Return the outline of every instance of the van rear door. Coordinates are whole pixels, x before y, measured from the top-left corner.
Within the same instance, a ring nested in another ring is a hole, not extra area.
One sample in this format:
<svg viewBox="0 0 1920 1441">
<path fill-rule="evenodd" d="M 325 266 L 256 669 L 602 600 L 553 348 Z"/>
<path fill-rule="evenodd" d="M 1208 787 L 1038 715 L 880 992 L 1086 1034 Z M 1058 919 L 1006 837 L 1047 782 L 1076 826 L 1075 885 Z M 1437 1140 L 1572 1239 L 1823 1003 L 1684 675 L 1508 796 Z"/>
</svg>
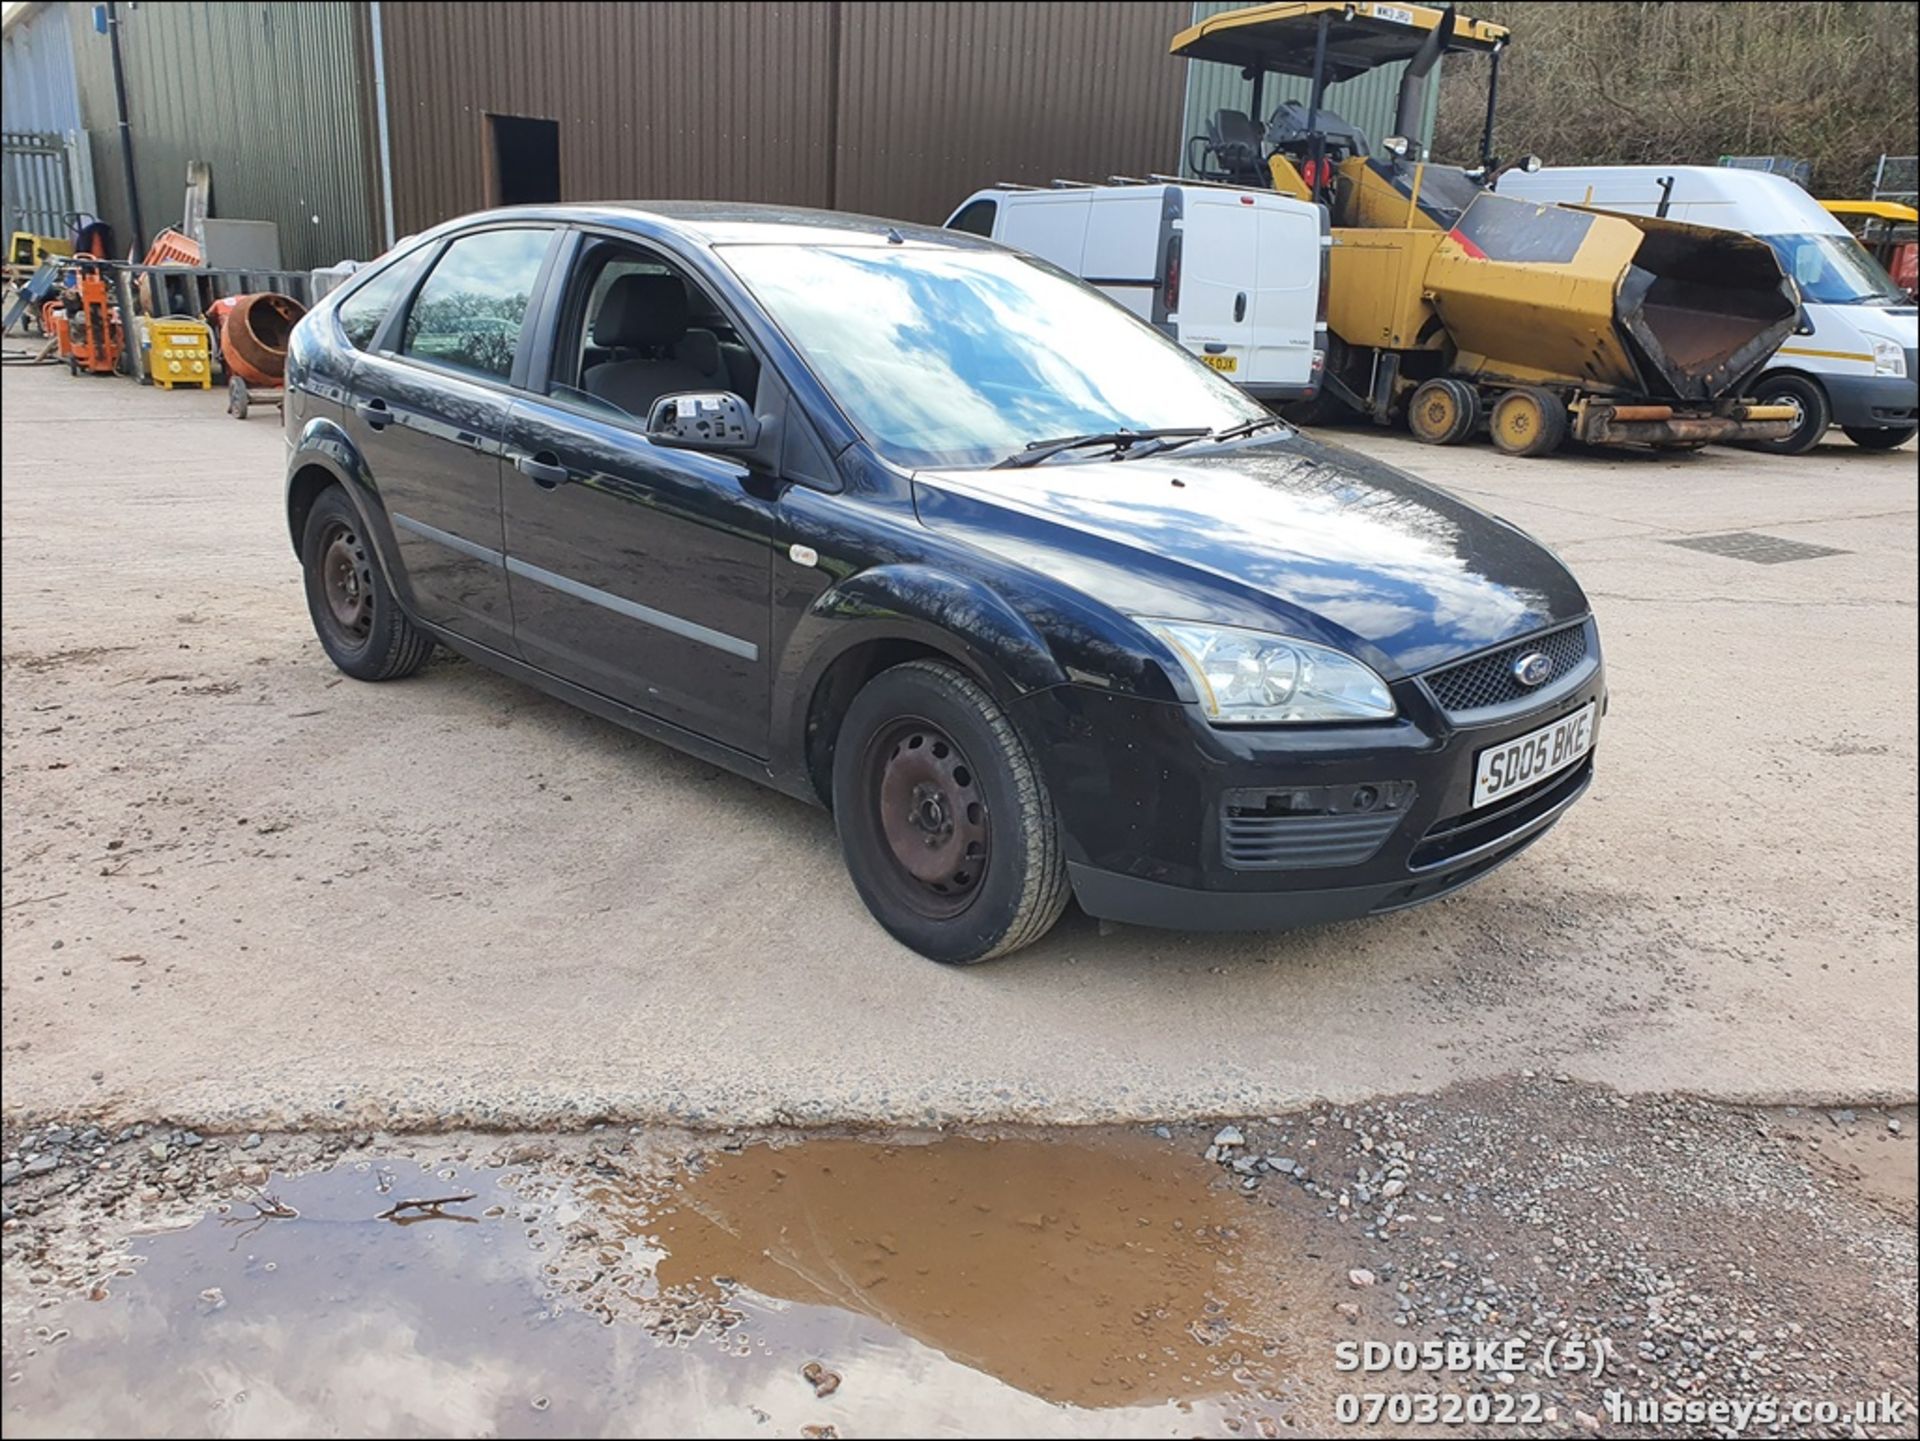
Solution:
<svg viewBox="0 0 1920 1441">
<path fill-rule="evenodd" d="M 1258 222 L 1257 293 L 1253 302 L 1252 352 L 1241 383 L 1255 390 L 1273 387 L 1303 391 L 1314 382 L 1313 367 L 1321 266 L 1325 263 L 1317 208 L 1306 204 L 1268 202 L 1255 206 Z"/>
<path fill-rule="evenodd" d="M 1261 221 L 1255 196 L 1226 189 L 1190 187 L 1184 191 L 1181 280 L 1177 317 L 1179 342 L 1213 368 L 1244 385 L 1252 373 L 1254 310 Z M 1307 333 L 1310 345 L 1312 315 L 1309 310 Z"/>
</svg>

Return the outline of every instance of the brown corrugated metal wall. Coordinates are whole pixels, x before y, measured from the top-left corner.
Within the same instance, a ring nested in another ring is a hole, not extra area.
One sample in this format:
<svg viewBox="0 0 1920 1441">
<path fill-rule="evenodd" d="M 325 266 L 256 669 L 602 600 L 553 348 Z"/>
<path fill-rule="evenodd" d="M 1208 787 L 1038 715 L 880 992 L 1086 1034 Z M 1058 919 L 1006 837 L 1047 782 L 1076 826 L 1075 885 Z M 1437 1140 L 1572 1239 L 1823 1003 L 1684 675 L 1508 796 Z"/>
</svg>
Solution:
<svg viewBox="0 0 1920 1441">
<path fill-rule="evenodd" d="M 822 205 L 830 183 L 831 6 L 824 4 L 413 4 L 382 5 L 397 228 L 401 234 L 492 203 L 486 115 L 495 113 L 558 121 L 562 194 L 565 199 L 658 197 L 727 198 Z"/>
<path fill-rule="evenodd" d="M 1032 182 L 1175 171 L 1178 161 L 1176 129 L 1187 67 L 1167 54 L 1168 40 L 1187 23 L 1190 6 L 1180 3 L 1011 3 L 1007 0 L 969 0 L 965 3 L 852 3 L 843 7 L 836 207 L 937 223 L 969 192 L 997 180 Z"/>
<path fill-rule="evenodd" d="M 1137 3 L 821 3 L 489 4 L 383 4 L 396 219 L 401 234 L 492 203 L 487 113 L 557 120 L 562 198 L 721 198 L 832 207 L 937 223 L 971 190 L 998 179 L 1033 181 L 1174 169 L 1186 66 L 1168 56 L 1165 45 L 1191 12 L 1184 0 Z"/>
</svg>

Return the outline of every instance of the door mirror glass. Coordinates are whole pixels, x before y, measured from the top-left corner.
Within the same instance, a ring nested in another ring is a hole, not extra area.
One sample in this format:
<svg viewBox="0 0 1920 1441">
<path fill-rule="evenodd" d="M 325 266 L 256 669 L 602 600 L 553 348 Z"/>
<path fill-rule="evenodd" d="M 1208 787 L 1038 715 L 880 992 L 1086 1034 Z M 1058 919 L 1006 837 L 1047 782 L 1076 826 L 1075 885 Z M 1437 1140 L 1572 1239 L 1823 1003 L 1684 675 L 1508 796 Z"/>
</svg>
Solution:
<svg viewBox="0 0 1920 1441">
<path fill-rule="evenodd" d="M 751 449 L 759 440 L 759 421 L 746 401 L 736 393 L 722 392 L 683 392 L 660 397 L 651 406 L 645 431 L 649 440 L 660 445 L 704 451 L 741 451 Z"/>
</svg>

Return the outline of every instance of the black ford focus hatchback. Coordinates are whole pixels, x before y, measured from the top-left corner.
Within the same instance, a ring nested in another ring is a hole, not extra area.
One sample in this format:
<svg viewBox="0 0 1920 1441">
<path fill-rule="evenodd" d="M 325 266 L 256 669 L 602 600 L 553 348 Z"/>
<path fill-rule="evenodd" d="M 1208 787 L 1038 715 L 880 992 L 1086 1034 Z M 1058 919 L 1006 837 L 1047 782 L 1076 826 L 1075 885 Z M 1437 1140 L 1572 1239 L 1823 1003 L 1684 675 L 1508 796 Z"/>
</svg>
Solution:
<svg viewBox="0 0 1920 1441">
<path fill-rule="evenodd" d="M 1146 323 L 1054 268 L 960 233 L 788 209 L 668 203 L 518 209 L 467 217 L 409 241 L 323 301 L 294 332 L 288 369 L 286 514 L 319 641 L 341 671 L 367 681 L 409 676 L 439 644 L 611 719 L 832 810 L 854 884 L 879 923 L 906 945 L 941 962 L 979 961 L 1036 940 L 1069 903 L 1118 921 L 1186 928 L 1285 928 L 1389 911 L 1446 894 L 1515 856 L 1588 788 L 1606 688 L 1597 632 L 1581 589 L 1554 556 L 1513 527 L 1383 465 L 1297 434 Z"/>
</svg>

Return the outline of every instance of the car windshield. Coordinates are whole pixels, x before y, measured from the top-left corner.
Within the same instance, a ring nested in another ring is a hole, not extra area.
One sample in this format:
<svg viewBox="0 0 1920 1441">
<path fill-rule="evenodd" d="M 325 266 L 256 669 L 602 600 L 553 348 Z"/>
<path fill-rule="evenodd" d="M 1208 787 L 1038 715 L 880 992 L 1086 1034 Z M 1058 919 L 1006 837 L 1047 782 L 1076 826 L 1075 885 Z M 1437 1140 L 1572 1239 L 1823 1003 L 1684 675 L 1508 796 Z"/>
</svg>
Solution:
<svg viewBox="0 0 1920 1441">
<path fill-rule="evenodd" d="M 1829 304 L 1908 304 L 1908 298 L 1853 236 L 1829 233 L 1762 236 L 1774 250 L 1783 269 L 1797 284 L 1805 301 Z"/>
<path fill-rule="evenodd" d="M 725 258 L 805 358 L 863 436 L 887 459 L 904 468 L 990 466 L 1040 441 L 1097 432 L 1233 427 L 1268 413 L 1156 330 L 1093 290 L 1052 268 L 1011 253 L 895 245 L 869 246 L 736 245 L 724 247 Z"/>
</svg>

